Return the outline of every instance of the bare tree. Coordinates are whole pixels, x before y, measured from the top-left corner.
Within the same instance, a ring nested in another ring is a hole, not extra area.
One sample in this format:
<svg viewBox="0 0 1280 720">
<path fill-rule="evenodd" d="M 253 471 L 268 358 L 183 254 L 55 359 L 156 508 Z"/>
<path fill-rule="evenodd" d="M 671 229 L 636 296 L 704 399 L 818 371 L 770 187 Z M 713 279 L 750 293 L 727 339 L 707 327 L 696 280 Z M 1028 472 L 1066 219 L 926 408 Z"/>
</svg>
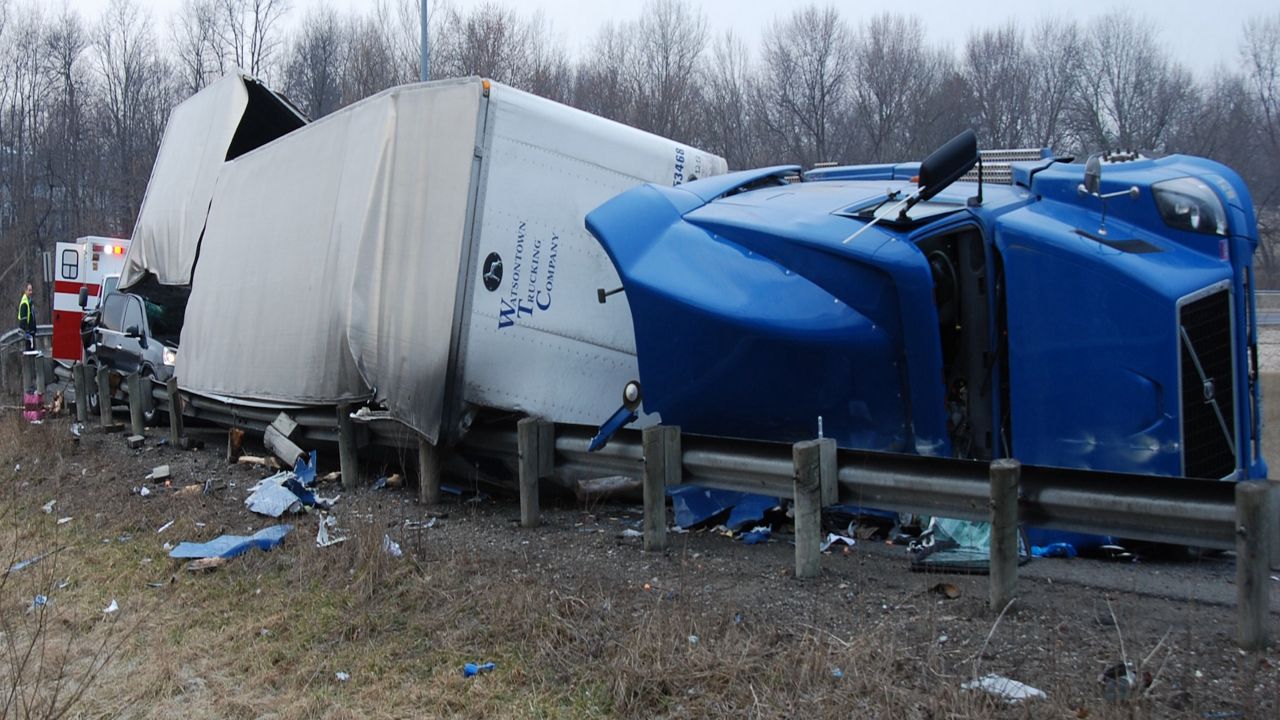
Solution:
<svg viewBox="0 0 1280 720">
<path fill-rule="evenodd" d="M 687 137 L 692 131 L 691 119 L 697 106 L 697 79 L 699 62 L 706 44 L 706 18 L 686 0 L 649 0 L 634 27 L 634 61 L 631 74 L 636 103 L 633 121 L 636 126 L 667 137 Z"/>
<path fill-rule="evenodd" d="M 758 95 L 764 123 L 777 149 L 785 149 L 785 157 L 806 164 L 836 159 L 840 154 L 839 126 L 846 122 L 852 98 L 853 33 L 833 7 L 808 6 L 794 12 L 785 20 L 775 22 L 765 33 L 762 44 L 763 68 Z"/>
<path fill-rule="evenodd" d="M 301 28 L 288 53 L 285 69 L 285 90 L 289 97 L 311 118 L 319 118 L 332 112 L 340 106 L 342 99 L 341 81 L 345 71 L 344 51 L 347 46 L 347 36 L 340 24 L 336 12 L 330 7 L 322 5 L 309 11 L 303 20 Z"/>
<path fill-rule="evenodd" d="M 1121 11 L 1099 17 L 1091 24 L 1085 44 L 1081 92 L 1077 104 L 1081 144 L 1087 148 L 1127 148 L 1161 152 L 1172 128 L 1190 109 L 1193 84 L 1186 69 L 1171 62 L 1156 44 L 1154 29 L 1149 22 L 1141 20 L 1129 13 Z"/>
<path fill-rule="evenodd" d="M 341 80 L 341 105 L 347 105 L 404 81 L 405 73 L 396 64 L 394 49 L 387 34 L 379 24 L 375 16 L 352 18 L 350 28 L 347 33 L 347 44 Z"/>
<path fill-rule="evenodd" d="M 988 147 L 1018 147 L 1029 141 L 1031 116 L 1033 63 L 1022 31 L 1014 21 L 991 29 L 973 31 L 966 41 L 960 71 L 973 104 L 975 129 L 981 142 Z"/>
<path fill-rule="evenodd" d="M 1267 149 L 1269 158 L 1258 178 L 1263 184 L 1259 198 L 1260 204 L 1272 204 L 1280 193 L 1280 168 L 1276 165 L 1280 156 L 1280 12 L 1270 15 L 1251 18 L 1245 25 L 1241 53 L 1248 85 L 1253 95 L 1261 145 Z"/>
<path fill-rule="evenodd" d="M 712 56 L 706 72 L 706 89 L 699 126 L 700 131 L 691 139 L 725 158 L 731 168 L 751 167 L 762 154 L 759 120 L 752 98 L 758 92 L 750 61 L 749 51 L 744 42 L 730 30 L 718 38 L 712 48 Z"/>
<path fill-rule="evenodd" d="M 919 18 L 881 13 L 874 17 L 860 29 L 854 55 L 856 75 L 854 84 L 855 116 L 862 131 L 866 158 L 876 161 L 900 160 L 927 149 L 927 142 L 935 137 L 933 124 L 945 116 L 947 109 L 930 102 L 949 68 L 949 58 L 944 52 L 926 47 L 923 25 Z"/>
<path fill-rule="evenodd" d="M 218 4 L 219 24 L 220 55 L 256 77 L 265 77 L 269 72 L 280 44 L 279 25 L 289 9 L 288 0 L 216 0 Z"/>
<path fill-rule="evenodd" d="M 1038 23 L 1033 30 L 1031 45 L 1031 96 L 1034 101 L 1027 107 L 1029 140 L 1034 146 L 1065 149 L 1069 141 L 1070 129 L 1067 121 L 1070 105 L 1078 90 L 1080 79 L 1082 56 L 1082 36 L 1078 25 L 1073 21 L 1048 18 Z"/>
<path fill-rule="evenodd" d="M 169 28 L 175 59 L 180 71 L 182 87 L 186 93 L 194 94 L 207 85 L 209 81 L 223 74 L 227 68 L 220 50 L 219 8 L 216 0 L 184 0 L 170 18 Z"/>
<path fill-rule="evenodd" d="M 634 54 L 633 44 L 628 27 L 607 21 L 596 33 L 587 56 L 578 63 L 574 83 L 574 99 L 577 106 L 589 112 L 622 122 L 627 122 L 634 113 L 635 98 L 628 84 L 628 75 Z"/>
</svg>

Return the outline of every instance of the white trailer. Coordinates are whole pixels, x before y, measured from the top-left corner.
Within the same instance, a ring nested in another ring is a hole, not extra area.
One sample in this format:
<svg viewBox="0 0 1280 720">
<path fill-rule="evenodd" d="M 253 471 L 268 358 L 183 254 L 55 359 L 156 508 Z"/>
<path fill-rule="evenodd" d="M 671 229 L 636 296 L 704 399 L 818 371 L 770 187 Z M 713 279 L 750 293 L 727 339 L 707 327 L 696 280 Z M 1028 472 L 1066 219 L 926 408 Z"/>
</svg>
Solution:
<svg viewBox="0 0 1280 720">
<path fill-rule="evenodd" d="M 487 408 L 527 413 L 559 422 L 599 424 L 619 405 L 624 384 L 638 377 L 631 319 L 625 296 L 598 297 L 621 283 L 601 247 L 583 228 L 586 212 L 641 182 L 673 184 L 727 170 L 722 158 L 496 83 L 470 78 L 396 87 L 326 117 L 220 166 L 196 258 L 177 368 L 178 384 L 187 392 L 244 401 L 318 405 L 368 399 L 384 405 L 391 415 L 433 442 L 450 441 L 463 434 L 474 409 Z"/>
</svg>

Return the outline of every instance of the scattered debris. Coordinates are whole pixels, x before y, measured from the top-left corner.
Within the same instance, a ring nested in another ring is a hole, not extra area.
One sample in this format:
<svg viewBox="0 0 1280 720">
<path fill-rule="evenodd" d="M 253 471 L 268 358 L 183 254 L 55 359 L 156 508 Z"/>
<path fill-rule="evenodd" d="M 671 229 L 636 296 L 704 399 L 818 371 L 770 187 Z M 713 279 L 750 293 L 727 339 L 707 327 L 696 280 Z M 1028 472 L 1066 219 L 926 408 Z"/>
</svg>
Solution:
<svg viewBox="0 0 1280 720">
<path fill-rule="evenodd" d="M 205 543 L 182 542 L 168 554 L 171 558 L 182 559 L 191 559 L 212 557 L 229 558 L 236 557 L 255 547 L 264 551 L 268 551 L 279 545 L 283 539 L 292 529 L 292 525 L 282 524 L 268 527 L 250 536 L 224 535 Z"/>
<path fill-rule="evenodd" d="M 51 500 L 41 507 L 42 511 L 46 514 L 51 514 L 56 503 L 56 500 Z"/>
<path fill-rule="evenodd" d="M 383 549 L 388 553 L 394 557 L 399 558 L 403 556 L 403 552 L 400 545 L 389 537 L 389 535 L 384 534 Z"/>
<path fill-rule="evenodd" d="M 145 486 L 141 486 L 134 489 L 135 493 L 142 497 L 148 497 L 151 493 L 150 489 Z"/>
<path fill-rule="evenodd" d="M 150 474 L 144 477 L 145 480 L 157 481 L 166 479 L 170 477 L 170 466 L 166 464 L 155 467 Z"/>
<path fill-rule="evenodd" d="M 425 521 L 414 521 L 406 519 L 404 522 L 404 530 L 420 530 L 432 528 L 436 526 L 438 519 L 437 517 L 432 517 Z"/>
<path fill-rule="evenodd" d="M 951 583 L 941 582 L 930 588 L 930 591 L 951 600 L 958 599 L 962 593 L 959 587 Z"/>
<path fill-rule="evenodd" d="M 1019 681 L 995 674 L 991 674 L 962 684 L 961 688 L 967 690 L 980 690 L 1003 699 L 1008 703 L 1013 704 L 1026 700 L 1046 699 L 1047 695 L 1042 691 Z"/>
<path fill-rule="evenodd" d="M 1139 688 L 1140 681 L 1138 674 L 1134 671 L 1132 662 L 1125 661 L 1117 663 L 1103 671 L 1098 677 L 1098 681 L 1102 686 L 1102 695 L 1105 700 L 1111 703 L 1119 703 L 1128 700 Z M 1151 684 L 1152 679 L 1149 673 L 1145 673 L 1141 685 L 1145 688 Z"/>
<path fill-rule="evenodd" d="M 601 501 L 617 497 L 639 497 L 642 493 L 642 479 L 621 475 L 578 480 L 574 487 L 575 494 L 580 503 L 587 503 L 595 501 Z"/>
<path fill-rule="evenodd" d="M 338 530 L 336 516 L 321 514 L 316 537 L 316 546 L 323 548 L 343 542 L 348 538 L 345 536 L 331 537 L 328 529 L 332 528 L 336 534 Z"/>
<path fill-rule="evenodd" d="M 766 526 L 756 526 L 750 531 L 742 533 L 740 537 L 743 543 L 747 545 L 751 545 L 765 543 L 770 539 L 772 531 L 770 527 Z"/>
<path fill-rule="evenodd" d="M 223 566 L 229 561 L 224 557 L 207 557 L 193 560 L 187 563 L 184 567 L 185 570 L 193 572 L 213 570 Z"/>
<path fill-rule="evenodd" d="M 850 536 L 833 533 L 828 533 L 825 539 L 820 546 L 820 551 L 824 552 L 828 551 L 831 547 L 837 544 L 841 544 L 847 547 L 851 547 L 856 545 L 856 539 Z"/>
<path fill-rule="evenodd" d="M 59 518 L 56 522 L 57 525 L 63 525 L 72 521 L 73 517 L 70 516 Z"/>
<path fill-rule="evenodd" d="M 833 667 L 831 671 L 832 677 L 836 679 L 840 679 L 844 677 L 843 671 L 838 667 Z"/>
<path fill-rule="evenodd" d="M 49 603 L 49 599 L 46 595 L 38 594 L 34 598 L 27 610 L 28 613 L 32 612 L 38 608 L 44 607 Z"/>
<path fill-rule="evenodd" d="M 129 449 L 140 449 L 145 443 L 145 437 L 141 435 L 130 435 L 126 437 L 126 443 Z"/>
<path fill-rule="evenodd" d="M 465 678 L 470 678 L 482 673 L 490 672 L 496 669 L 496 664 L 493 662 L 487 662 L 482 664 L 472 663 L 465 663 L 463 670 L 463 674 Z"/>
<path fill-rule="evenodd" d="M 336 679 L 341 682 L 346 682 L 350 680 L 350 673 L 340 671 L 335 673 Z"/>
<path fill-rule="evenodd" d="M 692 634 L 688 636 L 687 640 L 690 646 L 696 646 L 699 644 L 700 640 L 699 636 L 695 634 Z"/>
<path fill-rule="evenodd" d="M 1050 558 L 1074 558 L 1078 556 L 1078 552 L 1073 544 L 1065 542 L 1058 542 L 1043 546 L 1032 546 L 1031 553 L 1033 557 Z"/>
<path fill-rule="evenodd" d="M 728 510 L 728 517 L 724 524 L 731 529 L 736 530 L 749 525 L 761 522 L 767 512 L 779 506 L 781 502 L 779 498 L 740 492 L 712 489 L 691 485 L 682 485 L 668 488 L 667 493 L 672 501 L 676 525 L 686 528 L 702 525 Z"/>
<path fill-rule="evenodd" d="M 283 465 L 275 457 L 262 457 L 258 456 L 240 455 L 235 462 L 239 464 L 263 466 L 270 469 L 279 470 L 283 469 Z"/>
<path fill-rule="evenodd" d="M 643 538 L 643 532 L 630 528 L 626 528 L 617 535 L 618 538 L 627 539 L 636 539 Z"/>
<path fill-rule="evenodd" d="M 21 570 L 40 561 L 41 560 L 57 552 L 59 552 L 64 548 L 57 549 L 44 553 L 28 560 L 16 562 L 11 565 L 9 569 L 5 571 L 5 575 Z"/>
<path fill-rule="evenodd" d="M 199 450 L 203 449 L 205 444 L 203 440 L 184 435 L 180 440 L 179 446 L 184 450 Z"/>
<path fill-rule="evenodd" d="M 120 609 L 116 599 L 114 597 L 107 607 L 102 610 L 103 614 L 111 614 L 116 612 Z"/>
<path fill-rule="evenodd" d="M 174 520 L 170 520 L 164 524 L 159 528 L 156 531 L 157 534 L 162 533 L 173 525 L 175 522 Z"/>
<path fill-rule="evenodd" d="M 243 429 L 233 427 L 228 430 L 227 450 L 226 459 L 229 464 L 237 462 L 242 454 L 242 446 L 245 433 Z"/>
<path fill-rule="evenodd" d="M 287 512 L 297 513 L 302 509 L 302 502 L 298 496 L 284 485 L 286 481 L 293 473 L 280 472 L 275 475 L 263 479 L 250 489 L 251 493 L 245 501 L 246 507 L 252 512 L 276 518 Z"/>
</svg>

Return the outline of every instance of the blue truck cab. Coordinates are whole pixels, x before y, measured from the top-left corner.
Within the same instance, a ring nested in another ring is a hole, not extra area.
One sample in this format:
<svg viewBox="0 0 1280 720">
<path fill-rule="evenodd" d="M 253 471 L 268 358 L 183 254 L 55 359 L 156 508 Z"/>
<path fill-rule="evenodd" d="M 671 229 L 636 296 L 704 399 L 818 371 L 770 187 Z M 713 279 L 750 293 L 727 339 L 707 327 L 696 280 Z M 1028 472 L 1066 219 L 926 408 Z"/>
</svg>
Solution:
<svg viewBox="0 0 1280 720">
<path fill-rule="evenodd" d="M 1079 164 L 1037 152 L 1026 162 L 982 163 L 982 183 L 966 162 L 939 176 L 934 154 L 922 163 L 827 168 L 802 172 L 794 165 L 743 171 L 669 187 L 641 186 L 614 198 L 587 216 L 586 227 L 603 245 L 621 278 L 634 326 L 644 410 L 688 432 L 783 441 L 832 436 L 841 447 L 984 460 L 1010 456 L 1029 464 L 1161 475 L 1234 480 L 1264 477 L 1251 264 L 1259 237 L 1250 195 L 1238 175 L 1221 164 L 1195 157 L 1096 156 Z M 1007 184 L 991 182 L 1002 168 Z"/>
</svg>

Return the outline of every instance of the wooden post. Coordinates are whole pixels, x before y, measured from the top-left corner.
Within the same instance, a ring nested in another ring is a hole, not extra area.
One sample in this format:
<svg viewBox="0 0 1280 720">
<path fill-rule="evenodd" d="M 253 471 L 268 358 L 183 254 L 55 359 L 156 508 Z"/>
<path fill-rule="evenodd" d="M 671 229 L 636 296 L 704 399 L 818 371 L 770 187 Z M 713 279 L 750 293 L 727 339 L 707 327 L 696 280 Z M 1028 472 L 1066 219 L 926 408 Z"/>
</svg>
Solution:
<svg viewBox="0 0 1280 720">
<path fill-rule="evenodd" d="M 554 426 L 549 423 L 532 418 L 525 418 L 518 421 L 517 430 L 519 461 L 519 481 L 521 526 L 527 528 L 537 527 L 540 522 L 539 493 L 539 479 L 552 473 L 554 462 Z"/>
<path fill-rule="evenodd" d="M 838 504 L 839 500 L 838 469 L 837 446 L 834 438 L 825 438 L 817 440 L 820 446 L 821 480 L 821 502 L 823 507 Z"/>
<path fill-rule="evenodd" d="M 812 440 L 793 444 L 794 484 L 795 564 L 795 577 L 800 578 L 813 578 L 819 576 L 820 566 L 822 488 L 823 484 L 822 441 Z"/>
<path fill-rule="evenodd" d="M 442 459 L 440 449 L 423 436 L 418 439 L 419 499 L 421 504 L 434 505 L 440 503 L 440 489 L 442 466 Z"/>
<path fill-rule="evenodd" d="M 178 389 L 176 377 L 170 377 L 166 382 L 166 390 L 169 401 L 169 417 L 170 433 L 169 442 L 171 447 L 178 447 L 184 434 L 183 401 Z"/>
<path fill-rule="evenodd" d="M 990 520 L 991 528 L 989 565 L 990 583 L 990 608 L 999 613 L 1013 599 L 1016 588 L 1018 556 L 1018 501 L 1020 474 L 1020 463 L 1013 459 L 998 459 L 990 464 Z"/>
<path fill-rule="evenodd" d="M 135 372 L 127 376 L 128 399 L 132 434 L 138 436 L 145 435 L 143 416 L 144 403 L 141 376 Z"/>
<path fill-rule="evenodd" d="M 643 546 L 646 551 L 660 551 L 666 548 L 667 542 L 666 486 L 680 484 L 682 476 L 682 453 L 679 427 L 658 425 L 644 429 L 642 436 L 645 471 L 643 486 Z"/>
<path fill-rule="evenodd" d="M 1269 487 L 1269 503 L 1266 513 L 1271 525 L 1270 560 L 1270 567 L 1274 570 L 1280 570 L 1280 479 L 1269 479 L 1267 483 Z"/>
<path fill-rule="evenodd" d="M 1252 651 L 1263 650 L 1268 646 L 1269 589 L 1268 568 L 1269 564 L 1270 520 L 1267 515 L 1269 483 L 1256 481 L 1240 481 L 1235 488 L 1237 533 L 1236 538 L 1237 569 L 1236 574 L 1238 625 L 1238 642 L 1241 649 Z"/>
<path fill-rule="evenodd" d="M 88 385 L 86 368 L 83 363 L 77 363 L 73 364 L 72 371 L 76 400 L 76 420 L 83 425 L 88 422 Z"/>
<path fill-rule="evenodd" d="M 103 428 L 108 428 L 113 425 L 112 406 L 110 375 L 110 370 L 105 367 L 100 367 L 97 372 L 98 398 L 100 413 L 101 424 Z"/>
<path fill-rule="evenodd" d="M 349 491 L 357 489 L 359 479 L 358 475 L 359 471 L 354 422 L 351 418 L 352 406 L 348 404 L 339 404 L 337 408 L 337 415 L 339 434 L 340 469 L 343 487 Z"/>
</svg>

